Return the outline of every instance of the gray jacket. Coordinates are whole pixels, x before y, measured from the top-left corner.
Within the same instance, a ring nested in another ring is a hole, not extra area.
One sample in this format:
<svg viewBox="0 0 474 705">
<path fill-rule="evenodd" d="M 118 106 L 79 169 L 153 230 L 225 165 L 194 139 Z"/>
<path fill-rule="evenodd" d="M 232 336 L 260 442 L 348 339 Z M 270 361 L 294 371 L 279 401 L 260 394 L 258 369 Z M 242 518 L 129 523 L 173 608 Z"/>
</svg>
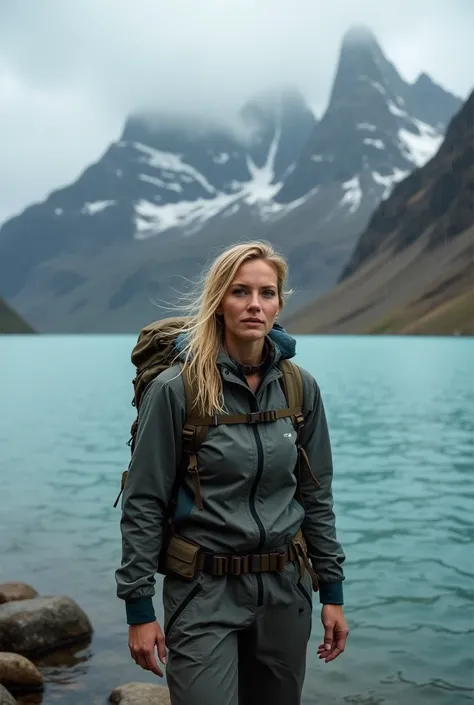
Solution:
<svg viewBox="0 0 474 705">
<path fill-rule="evenodd" d="M 300 438 L 320 487 L 316 489 L 310 474 L 302 468 L 300 488 L 304 506 L 295 498 L 296 486 L 295 465 L 297 460 L 296 435 L 290 418 L 283 418 L 271 423 L 211 427 L 198 453 L 203 509 L 196 508 L 193 502 L 194 492 L 192 477 L 183 477 L 174 520 L 177 532 L 202 546 L 205 551 L 224 553 L 243 553 L 268 552 L 288 543 L 301 526 L 306 539 L 309 556 L 320 580 L 320 602 L 343 604 L 342 590 L 344 553 L 336 537 L 332 489 L 333 466 L 330 441 L 323 403 L 317 381 L 303 369 L 305 427 Z M 128 623 L 139 623 L 154 620 L 152 600 L 155 590 L 155 578 L 161 546 L 163 518 L 171 496 L 177 469 L 183 461 L 181 434 L 186 415 L 184 386 L 177 365 L 162 373 L 150 384 L 141 401 L 136 443 L 122 500 L 122 562 L 116 572 L 117 596 L 126 601 Z M 280 379 L 279 359 L 294 356 L 294 340 L 286 334 L 278 336 L 278 343 L 269 338 L 273 351 L 272 359 L 255 395 L 251 390 L 235 364 L 222 349 L 217 363 L 222 375 L 226 413 L 233 414 L 287 407 Z"/>
</svg>

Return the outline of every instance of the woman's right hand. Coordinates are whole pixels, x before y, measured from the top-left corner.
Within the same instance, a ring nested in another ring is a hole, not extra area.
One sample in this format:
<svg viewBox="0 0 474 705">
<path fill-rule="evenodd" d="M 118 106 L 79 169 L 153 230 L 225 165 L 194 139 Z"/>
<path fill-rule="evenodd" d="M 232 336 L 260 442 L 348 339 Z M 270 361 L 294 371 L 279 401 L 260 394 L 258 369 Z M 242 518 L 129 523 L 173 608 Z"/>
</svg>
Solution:
<svg viewBox="0 0 474 705">
<path fill-rule="evenodd" d="M 166 655 L 165 638 L 158 621 L 133 625 L 129 625 L 128 643 L 131 655 L 134 661 L 145 670 L 150 670 L 159 677 L 163 677 L 163 673 L 158 664 L 155 654 L 155 645 L 161 663 L 166 664 Z"/>
</svg>

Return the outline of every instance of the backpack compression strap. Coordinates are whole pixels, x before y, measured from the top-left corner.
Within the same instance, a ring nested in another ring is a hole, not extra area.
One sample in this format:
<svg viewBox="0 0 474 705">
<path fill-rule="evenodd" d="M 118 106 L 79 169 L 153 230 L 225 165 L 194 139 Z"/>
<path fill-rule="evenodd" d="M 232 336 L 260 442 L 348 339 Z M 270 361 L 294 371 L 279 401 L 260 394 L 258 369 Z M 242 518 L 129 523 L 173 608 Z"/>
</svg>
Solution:
<svg viewBox="0 0 474 705">
<path fill-rule="evenodd" d="M 298 451 L 298 486 L 300 482 L 301 457 L 303 457 L 304 461 L 316 487 L 319 488 L 319 483 L 314 474 L 307 454 L 301 443 L 301 433 L 305 422 L 303 412 L 304 393 L 303 388 L 303 381 L 300 367 L 286 359 L 281 361 L 280 365 L 283 375 L 283 384 L 285 394 L 289 407 L 298 408 L 298 413 L 294 415 L 293 423 L 297 435 L 296 440 L 296 444 Z"/>
</svg>

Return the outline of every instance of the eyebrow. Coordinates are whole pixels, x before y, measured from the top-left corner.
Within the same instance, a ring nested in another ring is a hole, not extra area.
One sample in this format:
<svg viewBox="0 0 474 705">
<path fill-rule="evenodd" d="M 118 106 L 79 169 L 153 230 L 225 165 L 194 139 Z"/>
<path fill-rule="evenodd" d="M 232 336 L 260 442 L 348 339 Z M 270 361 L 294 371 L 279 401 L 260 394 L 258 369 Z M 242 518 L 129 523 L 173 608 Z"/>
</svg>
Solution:
<svg viewBox="0 0 474 705">
<path fill-rule="evenodd" d="M 266 284 L 259 287 L 262 289 L 275 289 L 278 287 L 274 284 Z M 239 286 L 245 288 L 247 288 L 251 285 L 240 282 L 234 282 L 233 281 L 232 286 Z"/>
</svg>

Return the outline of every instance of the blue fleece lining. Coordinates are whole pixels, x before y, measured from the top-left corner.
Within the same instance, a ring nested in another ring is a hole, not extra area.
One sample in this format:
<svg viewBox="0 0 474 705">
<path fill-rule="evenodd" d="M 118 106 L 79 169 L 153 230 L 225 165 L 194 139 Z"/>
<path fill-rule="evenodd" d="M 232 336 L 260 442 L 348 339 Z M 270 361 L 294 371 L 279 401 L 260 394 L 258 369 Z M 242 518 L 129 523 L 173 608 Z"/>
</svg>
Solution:
<svg viewBox="0 0 474 705">
<path fill-rule="evenodd" d="M 319 586 L 320 600 L 320 604 L 333 604 L 342 605 L 344 604 L 343 595 L 343 586 L 342 582 L 331 583 L 327 583 L 321 582 Z"/>
<path fill-rule="evenodd" d="M 156 618 L 153 603 L 151 597 L 144 597 L 125 601 L 127 622 L 129 625 L 146 623 L 155 621 Z"/>
<path fill-rule="evenodd" d="M 275 323 L 268 334 L 269 337 L 279 349 L 282 359 L 290 359 L 296 355 L 296 341 L 280 324 Z M 180 333 L 175 340 L 175 347 L 178 352 L 182 352 L 184 348 L 186 340 L 186 333 Z"/>
</svg>

